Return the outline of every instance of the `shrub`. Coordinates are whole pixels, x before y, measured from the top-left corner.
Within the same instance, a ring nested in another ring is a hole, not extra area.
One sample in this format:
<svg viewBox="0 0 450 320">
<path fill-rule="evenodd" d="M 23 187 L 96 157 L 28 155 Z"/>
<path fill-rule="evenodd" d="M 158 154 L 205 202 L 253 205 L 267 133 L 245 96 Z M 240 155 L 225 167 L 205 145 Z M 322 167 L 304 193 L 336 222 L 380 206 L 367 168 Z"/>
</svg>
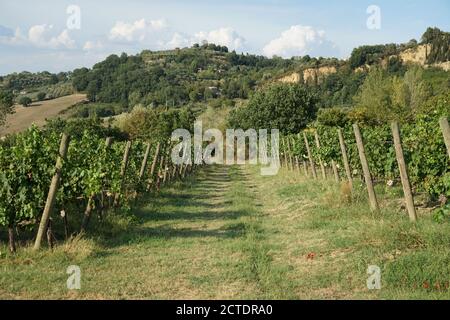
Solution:
<svg viewBox="0 0 450 320">
<path fill-rule="evenodd" d="M 27 107 L 32 103 L 32 99 L 31 98 L 27 96 L 24 96 L 19 99 L 19 104 L 20 104 L 25 107 Z"/>
</svg>

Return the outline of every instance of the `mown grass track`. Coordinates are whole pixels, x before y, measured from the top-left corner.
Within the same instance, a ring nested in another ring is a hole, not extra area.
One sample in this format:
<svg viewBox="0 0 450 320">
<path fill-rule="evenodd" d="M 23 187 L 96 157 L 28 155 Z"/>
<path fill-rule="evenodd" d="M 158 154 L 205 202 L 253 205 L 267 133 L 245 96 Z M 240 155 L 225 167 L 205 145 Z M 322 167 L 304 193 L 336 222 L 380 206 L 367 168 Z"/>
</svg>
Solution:
<svg viewBox="0 0 450 320">
<path fill-rule="evenodd" d="M 200 170 L 196 176 L 162 190 L 159 194 L 151 194 L 128 216 L 120 218 L 113 216 L 98 232 L 83 239 L 60 245 L 52 252 L 44 250 L 36 253 L 23 246 L 15 256 L 7 254 L 5 245 L 1 248 L 0 269 L 0 297 L 5 298 L 182 299 L 313 299 L 440 298 L 449 299 L 450 292 L 445 286 L 450 274 L 450 227 L 446 224 L 437 224 L 425 215 L 415 226 L 410 223 L 405 213 L 395 208 L 385 194 L 381 199 L 381 213 L 371 214 L 363 193 L 351 203 L 342 202 L 338 184 L 307 180 L 294 173 L 283 170 L 275 177 L 261 177 L 257 167 L 243 166 L 210 166 Z M 73 264 L 81 266 L 82 276 L 81 291 L 66 290 L 66 267 Z M 367 268 L 371 264 L 379 265 L 382 270 L 382 289 L 370 291 L 366 288 Z"/>
</svg>

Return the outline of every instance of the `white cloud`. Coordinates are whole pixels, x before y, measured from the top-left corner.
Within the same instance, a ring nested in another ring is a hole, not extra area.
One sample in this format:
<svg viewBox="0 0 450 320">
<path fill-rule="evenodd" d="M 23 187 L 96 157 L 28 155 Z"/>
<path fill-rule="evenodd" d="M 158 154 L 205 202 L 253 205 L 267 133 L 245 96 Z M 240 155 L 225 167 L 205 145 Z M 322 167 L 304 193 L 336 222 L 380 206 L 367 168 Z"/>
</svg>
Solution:
<svg viewBox="0 0 450 320">
<path fill-rule="evenodd" d="M 50 25 L 43 24 L 33 26 L 29 29 L 26 36 L 22 34 L 20 28 L 17 28 L 13 36 L 0 36 L 0 43 L 8 45 L 31 45 L 42 48 L 47 48 L 56 49 L 61 48 L 74 49 L 76 46 L 75 41 L 71 38 L 67 29 L 64 29 L 59 35 L 55 36 L 51 36 L 51 32 L 54 26 Z"/>
<path fill-rule="evenodd" d="M 110 31 L 109 35 L 109 39 L 115 41 L 138 42 L 142 42 L 150 40 L 155 37 L 157 33 L 167 28 L 167 22 L 163 19 L 147 21 L 143 18 L 143 19 L 138 20 L 131 23 L 127 23 L 119 21 L 114 25 Z"/>
<path fill-rule="evenodd" d="M 76 46 L 75 41 L 71 38 L 67 29 L 64 29 L 57 37 L 53 37 L 49 40 L 48 45 L 53 48 L 57 48 L 61 46 L 70 49 L 74 49 Z"/>
<path fill-rule="evenodd" d="M 28 40 L 33 44 L 38 47 L 45 47 L 54 49 L 63 47 L 64 48 L 72 49 L 76 47 L 74 39 L 72 40 L 67 29 L 65 29 L 56 37 L 52 37 L 49 35 L 54 26 L 44 24 L 42 25 L 36 25 L 31 27 L 28 32 Z"/>
<path fill-rule="evenodd" d="M 187 35 L 176 32 L 177 33 L 174 33 L 171 40 L 165 44 L 165 47 L 168 48 L 181 48 L 191 46 L 193 43 L 191 37 L 187 36 Z"/>
<path fill-rule="evenodd" d="M 170 41 L 166 43 L 165 47 L 167 48 L 184 47 L 193 45 L 195 43 L 201 43 L 204 41 L 218 45 L 227 46 L 231 50 L 237 50 L 242 49 L 246 41 L 243 37 L 239 35 L 236 31 L 231 28 L 225 27 L 220 28 L 206 32 L 205 31 L 201 31 L 191 36 L 179 33 L 175 33 Z"/>
<path fill-rule="evenodd" d="M 99 50 L 103 48 L 103 43 L 100 41 L 86 41 L 83 47 L 83 50 L 88 51 Z"/>
<path fill-rule="evenodd" d="M 302 56 L 308 54 L 314 56 L 330 56 L 336 53 L 337 49 L 335 45 L 326 39 L 324 30 L 316 30 L 311 26 L 293 25 L 289 29 L 282 32 L 280 37 L 272 40 L 263 48 L 264 55 L 271 57 L 275 55 L 283 57 Z"/>
<path fill-rule="evenodd" d="M 199 42 L 205 40 L 210 43 L 214 43 L 214 44 L 227 46 L 230 50 L 236 50 L 242 48 L 246 40 L 242 37 L 235 31 L 231 28 L 225 28 L 223 27 L 218 29 L 207 32 L 200 32 L 195 34 L 194 38 Z"/>
<path fill-rule="evenodd" d="M 44 36 L 47 31 L 52 28 L 52 26 L 40 25 L 35 25 L 30 28 L 28 32 L 28 38 L 30 42 L 34 44 L 39 46 L 46 42 Z"/>
</svg>

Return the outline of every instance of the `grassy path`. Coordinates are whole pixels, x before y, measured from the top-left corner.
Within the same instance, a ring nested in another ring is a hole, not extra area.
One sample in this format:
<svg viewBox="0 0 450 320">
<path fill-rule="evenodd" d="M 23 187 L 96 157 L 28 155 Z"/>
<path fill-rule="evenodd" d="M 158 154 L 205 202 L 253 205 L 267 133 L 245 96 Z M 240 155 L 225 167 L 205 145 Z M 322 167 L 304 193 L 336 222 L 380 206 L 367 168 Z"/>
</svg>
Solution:
<svg viewBox="0 0 450 320">
<path fill-rule="evenodd" d="M 101 228 L 101 235 L 58 246 L 54 252 L 43 251 L 36 253 L 25 247 L 15 256 L 0 254 L 0 298 L 18 298 L 209 299 L 270 299 L 415 298 L 449 298 L 449 289 L 445 287 L 450 275 L 450 232 L 448 224 L 440 225 L 433 223 L 429 217 L 422 217 L 416 226 L 411 225 L 404 214 L 393 208 L 382 198 L 382 211 L 377 214 L 370 214 L 363 194 L 350 205 L 341 200 L 338 186 L 331 182 L 306 181 L 294 173 L 282 170 L 276 177 L 261 177 L 257 167 L 219 166 L 205 168 L 193 179 L 163 190 L 159 195 L 149 196 L 132 216 L 121 218 Z M 382 270 L 382 290 L 369 291 L 366 286 L 367 267 L 372 264 L 379 265 Z M 82 276 L 81 290 L 66 290 L 66 268 L 70 265 L 80 265 Z"/>
<path fill-rule="evenodd" d="M 52 253 L 34 253 L 27 248 L 16 256 L 0 259 L 1 276 L 0 283 L 0 297 L 39 298 L 138 298 L 174 299 L 215 298 L 219 299 L 244 298 L 289 298 L 289 291 L 285 290 L 286 282 L 282 276 L 284 270 L 272 270 L 265 237 L 257 210 L 254 187 L 248 176 L 243 173 L 241 167 L 208 167 L 192 181 L 163 190 L 157 197 L 148 199 L 147 204 L 137 211 L 139 222 L 130 230 L 111 232 L 111 240 L 84 240 L 68 245 L 61 246 Z M 72 264 L 80 266 L 82 274 L 82 289 L 78 291 L 67 291 L 65 268 Z"/>
</svg>

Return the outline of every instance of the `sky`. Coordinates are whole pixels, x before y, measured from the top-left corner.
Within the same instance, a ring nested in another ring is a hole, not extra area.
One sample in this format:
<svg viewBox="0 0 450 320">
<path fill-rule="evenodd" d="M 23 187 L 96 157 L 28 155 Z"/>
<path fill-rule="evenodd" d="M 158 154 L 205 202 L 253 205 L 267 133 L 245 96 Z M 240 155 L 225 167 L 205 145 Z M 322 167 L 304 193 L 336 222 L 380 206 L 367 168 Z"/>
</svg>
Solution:
<svg viewBox="0 0 450 320">
<path fill-rule="evenodd" d="M 69 71 L 79 67 L 90 67 L 109 55 L 122 53 L 135 54 L 145 49 L 158 50 L 181 48 L 205 41 L 227 46 L 232 50 L 268 56 L 292 57 L 305 55 L 344 58 L 348 58 L 353 48 L 366 44 L 403 43 L 413 39 L 419 40 L 426 28 L 432 26 L 450 32 L 450 0 L 398 0 L 394 1 L 382 0 L 308 0 L 259 0 L 197 0 L 155 0 L 151 1 L 135 0 L 39 0 L 0 0 L 0 75 L 24 71 L 48 71 L 52 72 Z"/>
</svg>

